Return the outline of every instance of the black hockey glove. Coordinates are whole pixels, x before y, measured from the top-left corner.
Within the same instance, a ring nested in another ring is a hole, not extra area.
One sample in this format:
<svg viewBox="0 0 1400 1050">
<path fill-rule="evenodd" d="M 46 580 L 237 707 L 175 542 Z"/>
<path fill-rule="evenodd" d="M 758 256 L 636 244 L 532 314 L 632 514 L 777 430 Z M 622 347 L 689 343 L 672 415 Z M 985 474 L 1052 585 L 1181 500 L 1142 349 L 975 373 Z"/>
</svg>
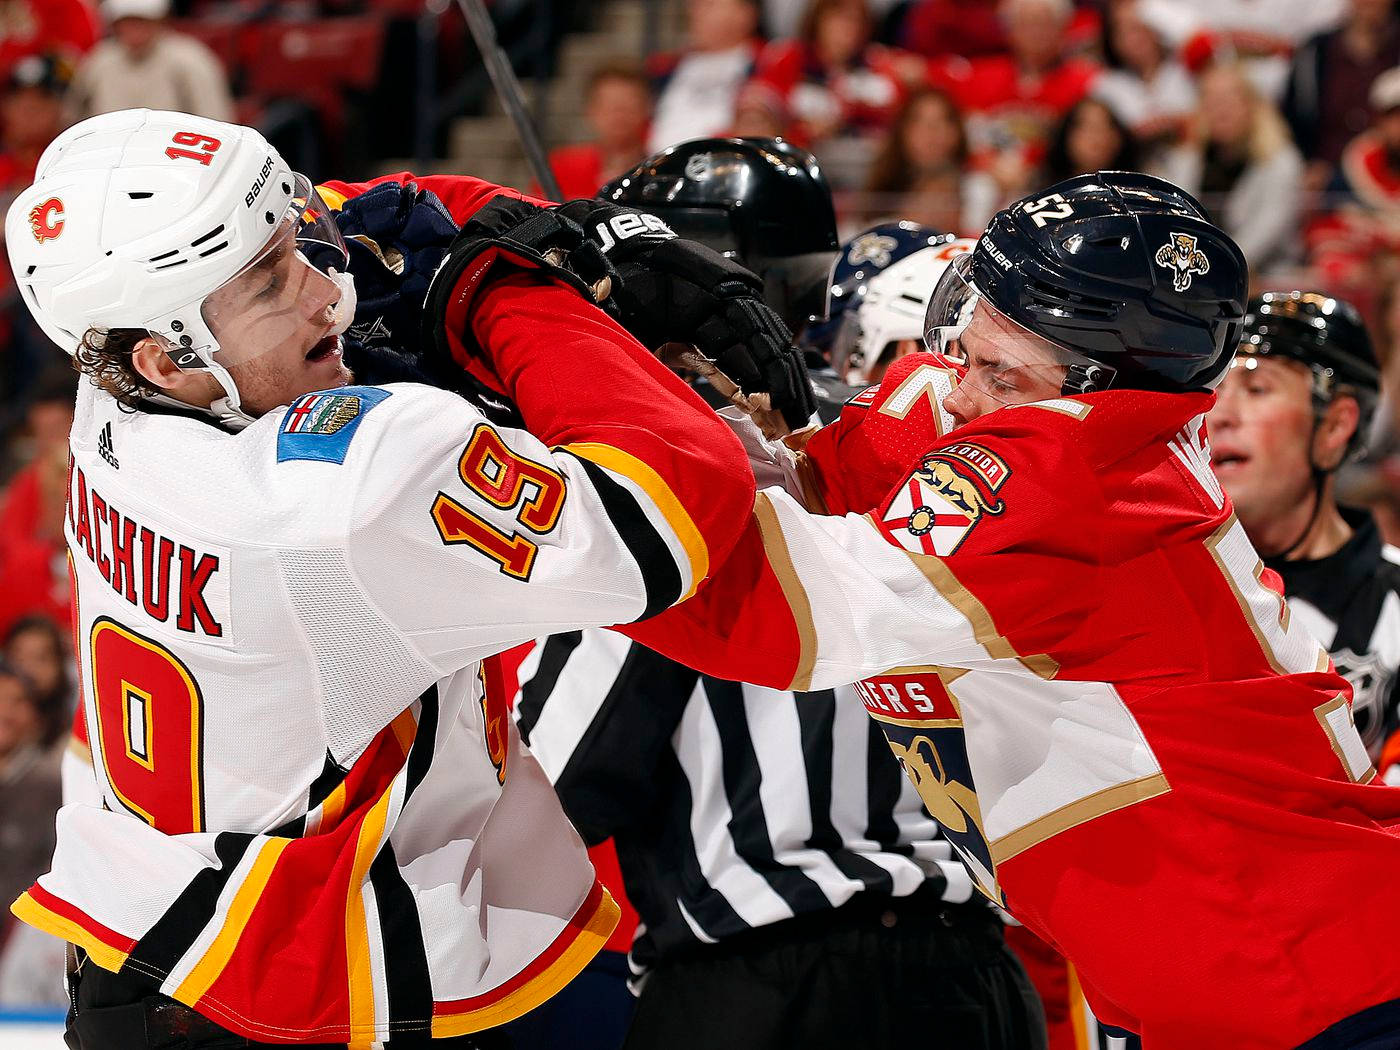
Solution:
<svg viewBox="0 0 1400 1050">
<path fill-rule="evenodd" d="M 585 238 L 580 227 L 554 209 L 543 209 L 507 195 L 497 195 L 469 219 L 448 248 L 445 260 L 429 286 L 421 320 L 421 335 L 424 346 L 431 347 L 440 361 L 452 360 L 451 342 L 455 337 L 469 354 L 474 350 L 470 331 L 449 331 L 449 310 L 469 303 L 483 283 L 503 265 L 515 269 L 538 270 L 572 288 L 594 304 L 606 300 L 615 283 L 609 265 L 600 250 Z"/>
<path fill-rule="evenodd" d="M 801 355 L 793 348 L 791 334 L 777 314 L 764 303 L 760 278 L 706 246 L 679 238 L 656 217 L 596 200 L 576 200 L 555 209 L 579 224 L 604 254 L 618 276 L 611 293 L 621 323 L 647 347 L 656 350 L 669 343 L 691 344 L 750 399 L 764 394 L 793 431 L 805 427 L 817 406 Z"/>
</svg>

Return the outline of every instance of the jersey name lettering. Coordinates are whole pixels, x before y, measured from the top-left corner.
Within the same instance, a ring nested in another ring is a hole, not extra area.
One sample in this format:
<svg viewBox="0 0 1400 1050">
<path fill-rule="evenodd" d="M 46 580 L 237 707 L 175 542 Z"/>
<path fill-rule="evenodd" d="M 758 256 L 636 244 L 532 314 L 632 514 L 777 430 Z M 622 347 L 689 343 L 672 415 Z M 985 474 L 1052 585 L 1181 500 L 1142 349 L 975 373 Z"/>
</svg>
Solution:
<svg viewBox="0 0 1400 1050">
<path fill-rule="evenodd" d="M 156 621 L 170 625 L 180 631 L 228 644 L 228 578 L 219 574 L 227 561 L 227 551 L 201 550 L 150 529 L 109 503 L 95 488 L 89 486 L 82 468 L 72 465 L 67 510 L 71 550 L 82 553 L 118 595 Z"/>
</svg>

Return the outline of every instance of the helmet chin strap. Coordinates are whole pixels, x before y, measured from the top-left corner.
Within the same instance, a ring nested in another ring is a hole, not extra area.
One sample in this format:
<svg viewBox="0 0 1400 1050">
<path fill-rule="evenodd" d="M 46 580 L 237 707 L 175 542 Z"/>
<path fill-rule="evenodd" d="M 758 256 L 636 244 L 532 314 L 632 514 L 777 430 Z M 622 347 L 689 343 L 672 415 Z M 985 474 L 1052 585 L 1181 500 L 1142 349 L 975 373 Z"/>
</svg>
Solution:
<svg viewBox="0 0 1400 1050">
<path fill-rule="evenodd" d="M 240 432 L 258 419 L 241 408 L 241 396 L 233 378 L 227 369 L 215 362 L 211 351 L 205 361 L 208 371 L 225 392 L 225 396 L 214 400 L 206 407 L 189 404 L 162 394 L 148 395 L 147 401 L 188 411 L 192 410 L 209 415 L 223 428 L 235 433 Z M 327 336 L 338 336 L 344 333 L 353 321 L 357 304 L 357 293 L 352 274 L 331 269 L 327 275 L 341 293 L 336 303 L 330 309 L 330 329 Z"/>
</svg>

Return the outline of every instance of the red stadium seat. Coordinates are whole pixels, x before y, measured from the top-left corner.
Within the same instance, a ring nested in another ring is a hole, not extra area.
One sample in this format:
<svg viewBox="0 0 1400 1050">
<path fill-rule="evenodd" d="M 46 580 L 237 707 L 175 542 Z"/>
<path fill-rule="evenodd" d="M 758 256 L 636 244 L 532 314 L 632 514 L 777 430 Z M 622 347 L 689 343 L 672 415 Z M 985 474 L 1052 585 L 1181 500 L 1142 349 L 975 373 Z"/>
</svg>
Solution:
<svg viewBox="0 0 1400 1050">
<path fill-rule="evenodd" d="M 181 19 L 170 22 L 172 28 L 205 44 L 218 58 L 231 78 L 237 74 L 240 60 L 239 37 L 249 28 L 245 23 L 223 20 L 195 19 Z"/>
<path fill-rule="evenodd" d="M 265 97 L 310 97 L 326 91 L 369 90 L 377 83 L 384 39 L 383 19 L 372 16 L 331 19 L 305 22 L 273 21 L 249 25 L 241 41 L 249 93 Z"/>
</svg>

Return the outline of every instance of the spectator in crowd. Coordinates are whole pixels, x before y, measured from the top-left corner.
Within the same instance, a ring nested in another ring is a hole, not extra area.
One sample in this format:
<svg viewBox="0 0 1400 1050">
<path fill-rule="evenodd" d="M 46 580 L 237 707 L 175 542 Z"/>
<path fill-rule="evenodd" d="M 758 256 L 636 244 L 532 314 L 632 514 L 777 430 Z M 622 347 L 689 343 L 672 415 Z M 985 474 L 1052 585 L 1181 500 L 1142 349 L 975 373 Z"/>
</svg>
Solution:
<svg viewBox="0 0 1400 1050">
<path fill-rule="evenodd" d="M 1190 69 L 1199 70 L 1217 61 L 1238 61 L 1263 96 L 1276 103 L 1282 98 L 1294 49 L 1307 39 L 1341 23 L 1347 0 L 1171 0 L 1161 5 L 1162 25 Z"/>
<path fill-rule="evenodd" d="M 966 61 L 953 59 L 935 66 L 934 79 L 948 86 L 967 115 L 970 140 L 975 160 L 990 167 L 1006 196 L 1014 196 L 1025 187 L 1028 175 L 1042 160 L 1052 132 L 1066 112 L 1086 94 L 1099 68 L 1086 60 L 1067 57 L 1067 32 L 1074 11 L 1069 0 L 1003 0 L 1000 9 L 1006 30 L 1010 53 Z"/>
<path fill-rule="evenodd" d="M 1107 8 L 1102 47 L 1107 68 L 1095 79 L 1090 93 L 1109 107 L 1123 124 L 1130 128 L 1141 148 L 1152 154 L 1176 143 L 1196 107 L 1196 89 L 1189 72 L 1173 57 L 1163 29 L 1162 0 L 1120 0 Z"/>
<path fill-rule="evenodd" d="M 1246 254 L 1252 272 L 1259 273 L 1296 258 L 1301 242 L 1299 226 L 1302 203 L 1303 162 L 1277 109 L 1262 96 L 1238 63 L 1222 63 L 1211 66 L 1200 79 L 1200 106 L 1189 141 L 1169 152 L 1158 173 L 1200 198 Z"/>
<path fill-rule="evenodd" d="M 976 236 L 1001 204 L 999 189 L 993 177 L 970 168 L 967 138 L 962 116 L 952 97 L 944 90 L 929 88 L 913 93 L 898 111 L 875 156 L 865 188 L 868 198 L 862 211 L 873 221 L 888 217 L 908 219 L 939 230 Z"/>
<path fill-rule="evenodd" d="M 1008 48 L 1007 34 L 1000 8 L 1003 0 L 913 0 L 900 24 L 897 41 L 907 49 L 930 58 L 957 56 L 967 59 L 1004 53 Z M 1073 11 L 1067 33 L 1069 51 L 1089 50 L 1097 41 L 1099 20 L 1093 7 L 1083 6 Z"/>
<path fill-rule="evenodd" d="M 867 0 L 813 0 L 802 22 L 798 38 L 772 42 L 761 54 L 753 79 L 744 89 L 740 104 L 745 131 L 760 130 L 754 123 L 754 111 L 766 113 L 772 122 L 771 130 L 821 154 L 821 145 L 839 137 L 860 137 L 882 131 L 890 122 L 905 93 L 905 80 L 921 80 L 925 69 L 921 61 L 872 42 L 872 22 Z"/>
<path fill-rule="evenodd" d="M 766 38 L 772 40 L 795 37 L 799 33 L 802 21 L 810 5 L 810 0 L 762 0 L 762 29 Z M 906 0 L 870 0 L 870 8 L 872 15 L 877 22 L 900 23 L 908 6 Z M 890 24 L 884 24 L 881 29 L 891 29 Z"/>
<path fill-rule="evenodd" d="M 602 184 L 632 167 L 646 155 L 646 141 L 652 109 L 650 82 L 639 66 L 627 60 L 613 60 L 597 67 L 588 80 L 584 117 L 593 136 L 590 141 L 557 148 L 550 153 L 550 165 L 565 200 L 594 196 Z"/>
<path fill-rule="evenodd" d="M 1294 56 L 1282 108 L 1298 146 L 1308 162 L 1308 188 L 1319 190 L 1328 183 L 1349 141 L 1369 127 L 1375 115 L 1369 103 L 1370 86 L 1381 73 L 1400 64 L 1400 22 L 1395 13 L 1393 0 L 1351 0 L 1346 21 L 1337 29 L 1314 36 L 1303 44 Z"/>
<path fill-rule="evenodd" d="M 73 685 L 72 657 L 63 630 L 52 620 L 40 614 L 23 618 L 12 626 L 4 637 L 3 654 L 0 659 L 28 678 L 33 687 L 41 722 L 41 742 L 47 748 L 62 739 L 72 725 L 75 700 Z"/>
<path fill-rule="evenodd" d="M 39 874 L 46 870 L 55 844 L 54 816 L 60 804 L 60 748 L 42 746 L 43 724 L 33 684 L 13 667 L 0 662 L 0 895 L 7 903 L 17 898 Z M 0 915 L 0 944 L 15 921 L 6 907 Z"/>
<path fill-rule="evenodd" d="M 77 380 L 71 372 L 53 372 L 38 384 L 27 410 L 21 448 L 27 462 L 0 494 L 0 581 L 0 636 L 26 615 L 42 614 L 67 627 L 71 615 L 69 606 L 71 590 L 63 532 L 68 456 L 68 437 L 73 418 Z"/>
<path fill-rule="evenodd" d="M 204 44 L 169 27 L 170 0 L 103 0 L 102 12 L 111 29 L 111 37 L 97 45 L 79 66 L 71 91 L 71 109 L 74 120 L 126 108 L 147 108 L 185 112 L 227 121 L 232 118 L 232 105 L 227 76 L 217 57 Z"/>
<path fill-rule="evenodd" d="M 1066 115 L 1057 128 L 1052 138 L 1038 182 L 1048 184 L 1061 181 L 1074 175 L 1104 170 L 1139 170 L 1139 149 L 1131 132 L 1112 110 L 1102 102 L 1091 98 L 1080 99 Z"/>
<path fill-rule="evenodd" d="M 1374 293 L 1377 271 L 1392 268 L 1400 254 L 1400 66 L 1378 76 L 1370 88 L 1369 100 L 1374 116 L 1371 126 L 1348 143 L 1327 190 L 1327 211 L 1311 223 L 1306 234 L 1310 257 L 1322 276 L 1332 284 Z"/>
<path fill-rule="evenodd" d="M 12 197 L 31 182 L 40 153 L 64 126 L 63 94 L 72 77 L 73 63 L 59 51 L 25 56 L 14 63 L 2 77 L 3 92 L 0 96 L 0 206 L 7 207 Z M 32 322 L 27 310 L 20 308 L 9 267 L 0 267 L 0 405 L 17 405 L 51 357 L 49 342 Z"/>
<path fill-rule="evenodd" d="M 687 48 L 678 54 L 662 56 L 656 65 L 659 76 L 656 108 L 647 148 L 654 152 L 686 139 L 719 135 L 729 131 L 735 120 L 735 105 L 740 90 L 751 74 L 761 45 L 757 35 L 760 12 L 758 0 L 686 0 Z"/>
<path fill-rule="evenodd" d="M 0 199 L 6 206 L 15 193 L 32 182 L 37 161 L 43 150 L 64 127 L 64 95 L 73 77 L 73 63 L 59 52 L 24 57 L 12 66 L 5 81 L 4 94 L 0 99 Z"/>
<path fill-rule="evenodd" d="M 74 58 L 89 50 L 100 37 L 100 26 L 93 0 L 0 0 L 0 76 L 5 76 L 13 64 L 23 57 L 50 52 L 60 52 Z"/>
</svg>

